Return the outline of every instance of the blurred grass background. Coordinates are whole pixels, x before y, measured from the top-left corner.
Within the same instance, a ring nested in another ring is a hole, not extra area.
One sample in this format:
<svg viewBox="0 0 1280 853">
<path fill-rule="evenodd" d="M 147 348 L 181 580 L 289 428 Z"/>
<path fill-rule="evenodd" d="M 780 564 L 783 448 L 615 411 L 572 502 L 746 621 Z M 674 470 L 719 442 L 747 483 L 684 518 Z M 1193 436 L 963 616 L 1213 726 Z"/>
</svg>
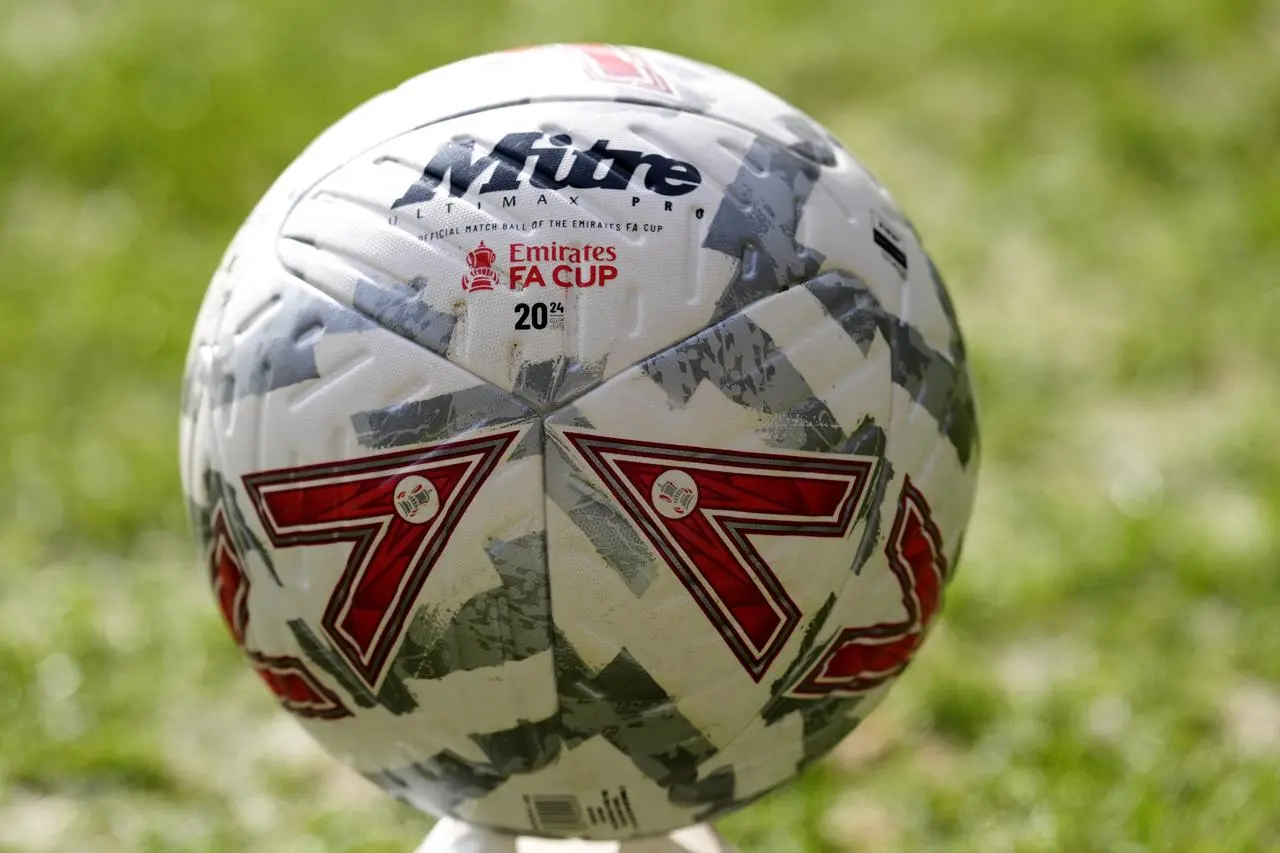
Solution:
<svg viewBox="0 0 1280 853">
<path fill-rule="evenodd" d="M 340 2 L 101 0 L 4 0 L 0 5 L 0 415 L 0 673 L 0 851 L 407 851 L 429 825 L 326 758 L 272 703 L 224 634 L 186 534 L 175 464 L 179 375 L 190 327 L 209 276 L 235 227 L 281 168 L 320 130 L 358 102 L 416 72 L 486 50 L 553 40 L 640 43 L 691 55 L 753 78 L 828 124 L 896 192 L 949 279 L 970 344 L 982 403 L 985 458 L 978 511 L 944 625 L 883 708 L 805 781 L 725 822 L 726 832 L 749 851 L 1263 851 L 1280 849 L 1280 441 L 1280 2 L 1257 0 L 993 0 L 981 3 L 706 0 L 695 2 Z"/>
</svg>

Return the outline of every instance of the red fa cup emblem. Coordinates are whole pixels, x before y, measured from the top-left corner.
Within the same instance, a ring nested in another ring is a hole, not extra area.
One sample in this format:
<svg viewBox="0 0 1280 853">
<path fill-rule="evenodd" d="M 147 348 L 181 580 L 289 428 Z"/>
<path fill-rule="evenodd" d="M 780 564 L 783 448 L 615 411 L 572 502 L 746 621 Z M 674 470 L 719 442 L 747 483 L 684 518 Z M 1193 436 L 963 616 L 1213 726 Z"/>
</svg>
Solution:
<svg viewBox="0 0 1280 853">
<path fill-rule="evenodd" d="M 469 270 L 462 278 L 461 282 L 463 290 L 471 292 L 485 290 L 493 290 L 498 282 L 498 273 L 492 268 L 496 258 L 496 253 L 482 242 L 465 257 Z"/>
</svg>

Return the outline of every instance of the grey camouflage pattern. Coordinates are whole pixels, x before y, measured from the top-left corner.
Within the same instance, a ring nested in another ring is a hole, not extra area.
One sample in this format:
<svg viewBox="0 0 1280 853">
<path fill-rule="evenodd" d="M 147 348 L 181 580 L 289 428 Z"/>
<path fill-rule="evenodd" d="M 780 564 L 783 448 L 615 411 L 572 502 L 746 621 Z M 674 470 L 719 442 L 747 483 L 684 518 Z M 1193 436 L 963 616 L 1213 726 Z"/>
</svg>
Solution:
<svg viewBox="0 0 1280 853">
<path fill-rule="evenodd" d="M 429 606 L 418 611 L 392 668 L 392 674 L 403 679 L 439 679 L 453 672 L 498 666 L 504 663 L 521 660 L 550 648 L 550 606 L 547 579 L 545 532 L 540 531 L 509 541 L 491 541 L 484 548 L 502 581 L 501 586 L 472 597 L 449 621 L 441 620 Z"/>
<path fill-rule="evenodd" d="M 419 277 L 406 284 L 398 283 L 376 284 L 367 280 L 358 281 L 353 298 L 353 307 L 361 314 L 384 328 L 437 354 L 447 354 L 457 320 L 454 315 L 437 311 L 427 305 L 422 295 L 427 283 L 424 278 Z"/>
<path fill-rule="evenodd" d="M 380 705 L 380 697 L 373 694 L 360 680 L 343 658 L 330 643 L 320 637 L 307 622 L 301 619 L 292 619 L 287 622 L 287 626 L 307 659 L 332 677 L 352 700 L 362 708 L 372 708 Z M 389 702 L 382 703 L 385 708 L 388 704 L 393 708 L 405 703 L 403 686 L 396 684 Z"/>
<path fill-rule="evenodd" d="M 382 409 L 354 413 L 350 419 L 359 443 L 372 451 L 443 440 L 469 430 L 480 429 L 531 419 L 537 414 L 528 406 L 492 385 L 479 384 L 472 387 L 425 399 L 404 402 Z"/>
<path fill-rule="evenodd" d="M 820 174 L 820 163 L 771 139 L 761 136 L 751 146 L 735 179 L 726 189 L 724 197 L 711 222 L 703 247 L 741 261 L 737 272 L 718 301 L 712 320 L 728 316 L 755 302 L 816 274 L 824 257 L 797 242 L 797 232 L 802 212 Z"/>
<path fill-rule="evenodd" d="M 737 314 L 707 328 L 690 339 L 643 362 L 640 370 L 663 389 L 671 406 L 685 407 L 703 381 L 711 383 L 737 404 L 774 416 L 768 429 L 768 440 L 773 446 L 798 450 L 832 450 L 845 436 L 835 417 L 768 334 L 745 315 Z"/>
<path fill-rule="evenodd" d="M 785 693 L 817 662 L 825 648 L 818 641 L 818 637 L 836 603 L 836 596 L 832 595 L 826 601 L 806 630 L 801 647 L 793 662 L 773 684 L 773 699 L 761 710 L 761 717 L 771 726 L 794 714 L 800 715 L 802 723 L 801 753 L 795 769 L 798 773 L 823 756 L 859 724 L 862 718 L 855 715 L 865 700 L 864 696 L 851 697 L 834 695 L 808 699 L 796 699 Z"/>
<path fill-rule="evenodd" d="M 188 522 L 201 554 L 207 552 L 212 543 L 212 519 L 215 506 L 220 503 L 224 510 L 228 531 L 238 552 L 242 554 L 253 552 L 260 558 L 269 575 L 278 586 L 282 584 L 276 572 L 270 551 L 257 536 L 247 521 L 239 503 L 236 490 L 218 471 L 206 466 L 201 473 L 203 492 L 208 498 L 208 503 L 199 503 L 188 498 L 187 503 Z"/>
<path fill-rule="evenodd" d="M 527 721 L 507 730 L 472 735 L 471 739 L 486 756 L 487 762 L 481 763 L 463 758 L 451 751 L 442 751 L 426 759 L 393 769 L 364 773 L 365 777 L 391 795 L 426 811 L 438 814 L 453 814 L 464 801 L 481 797 L 494 791 L 514 775 L 532 773 L 552 763 L 559 753 L 559 741 L 555 717 L 536 721 Z"/>
<path fill-rule="evenodd" d="M 931 280 L 934 286 L 934 293 L 947 319 L 950 330 L 949 352 L 954 363 L 963 366 L 966 362 L 966 349 L 954 305 L 941 273 L 931 258 L 928 262 Z"/>
<path fill-rule="evenodd" d="M 879 457 L 881 461 L 872 476 L 871 491 L 859 511 L 859 520 L 866 518 L 867 524 L 851 565 L 851 573 L 858 576 L 870 558 L 881 535 L 881 521 L 883 505 L 888 485 L 893 480 L 894 468 L 887 456 L 888 443 L 885 431 L 868 416 L 853 433 L 840 443 L 838 452 L 856 455 Z"/>
<path fill-rule="evenodd" d="M 962 465 L 968 465 L 977 448 L 977 414 L 968 372 L 963 361 L 956 362 L 931 348 L 918 330 L 886 311 L 866 283 L 852 273 L 832 270 L 805 285 L 827 312 L 855 342 L 864 353 L 868 352 L 874 338 L 878 333 L 892 351 L 891 378 L 936 420 L 939 432 L 954 446 Z M 953 345 L 963 354 L 958 332 L 953 338 Z"/>
<path fill-rule="evenodd" d="M 545 533 L 540 531 L 509 541 L 490 541 L 485 549 L 502 582 L 500 586 L 474 595 L 450 618 L 442 618 L 430 604 L 418 608 L 376 697 L 363 685 L 335 649 L 299 619 L 289 624 L 309 660 L 334 677 L 359 705 L 366 707 L 380 706 L 395 715 L 409 714 L 420 706 L 411 682 L 439 679 L 456 672 L 501 666 L 549 650 L 551 641 L 550 604 L 547 580 Z"/>
<path fill-rule="evenodd" d="M 831 134 L 804 115 L 797 113 L 779 116 L 776 122 L 792 132 L 800 141 L 789 146 L 790 151 L 823 167 L 833 167 L 837 165 L 835 151 L 842 146 Z"/>
<path fill-rule="evenodd" d="M 644 594 L 658 574 L 659 567 L 651 548 L 640 536 L 631 522 L 611 498 L 594 485 L 578 468 L 558 443 L 552 441 L 545 449 L 545 487 L 547 497 L 563 511 L 592 544 L 606 566 L 615 571 L 632 593 L 638 597 Z M 591 427 L 584 417 L 567 417 L 571 425 Z M 559 423 L 563 417 L 547 419 Z"/>
<path fill-rule="evenodd" d="M 699 780 L 699 768 L 718 752 L 704 734 L 680 712 L 675 701 L 625 649 L 600 671 L 592 672 L 558 630 L 554 631 L 556 671 L 560 705 L 560 725 L 564 746 L 571 749 L 592 737 L 603 737 L 628 757 L 644 775 L 666 788 L 673 802 L 705 808 L 707 814 L 730 807 L 734 801 L 733 768 L 720 768 L 710 777 Z"/>
<path fill-rule="evenodd" d="M 604 375 L 605 361 L 584 362 L 577 359 L 563 356 L 554 359 L 522 363 L 513 382 L 512 394 L 534 406 L 540 411 L 546 412 L 568 401 L 595 386 Z"/>
<path fill-rule="evenodd" d="M 209 381 L 218 391 L 213 399 L 214 405 L 226 405 L 239 398 L 265 395 L 271 391 L 320 378 L 315 355 L 315 346 L 322 336 L 347 332 L 358 332 L 377 328 L 372 320 L 347 308 L 311 288 L 283 287 L 254 312 L 252 323 L 236 331 L 238 340 L 234 346 L 215 346 Z"/>
</svg>

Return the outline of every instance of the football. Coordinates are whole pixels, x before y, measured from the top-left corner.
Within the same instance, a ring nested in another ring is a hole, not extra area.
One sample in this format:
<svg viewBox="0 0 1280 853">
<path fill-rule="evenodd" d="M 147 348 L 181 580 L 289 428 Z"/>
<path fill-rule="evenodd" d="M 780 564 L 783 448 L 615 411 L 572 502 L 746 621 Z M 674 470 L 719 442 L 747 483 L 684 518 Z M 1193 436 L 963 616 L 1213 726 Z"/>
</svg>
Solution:
<svg viewBox="0 0 1280 853">
<path fill-rule="evenodd" d="M 270 188 L 231 242 L 200 310 L 187 363 L 181 418 L 181 473 L 203 567 L 231 636 L 271 693 L 326 749 L 389 793 L 430 812 L 503 832 L 615 840 L 670 831 L 740 807 L 794 777 L 859 725 L 909 664 L 938 616 L 970 515 L 979 460 L 977 417 L 960 329 L 943 280 L 892 196 L 829 131 L 791 105 L 725 70 L 654 50 L 602 45 L 551 45 L 479 56 L 426 73 L 366 102 L 320 135 Z"/>
</svg>

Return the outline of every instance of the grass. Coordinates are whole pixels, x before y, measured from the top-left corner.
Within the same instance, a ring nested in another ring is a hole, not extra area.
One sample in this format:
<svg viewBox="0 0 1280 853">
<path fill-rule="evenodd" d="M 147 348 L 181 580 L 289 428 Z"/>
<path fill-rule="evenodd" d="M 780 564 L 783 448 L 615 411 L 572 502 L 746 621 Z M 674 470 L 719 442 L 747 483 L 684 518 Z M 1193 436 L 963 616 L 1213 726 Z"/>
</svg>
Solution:
<svg viewBox="0 0 1280 853">
<path fill-rule="evenodd" d="M 0 401 L 0 752 L 0 851 L 410 851 L 429 825 L 326 758 L 274 707 L 224 636 L 185 533 L 175 465 L 177 390 L 189 328 L 210 273 L 237 223 L 278 171 L 324 126 L 362 99 L 426 68 L 488 49 L 560 39 L 643 43 L 697 56 L 759 80 L 831 126 L 896 192 L 947 273 L 970 343 L 982 405 L 985 458 L 978 510 L 944 624 L 882 710 L 799 784 L 726 821 L 723 829 L 747 851 L 1174 851 L 1226 853 L 1280 849 L 1280 572 L 1280 443 L 1276 443 L 1280 354 L 1280 3 L 1244 0 L 854 3 L 706 0 L 697 4 L 541 2 L 290 4 L 280 0 L 181 5 L 144 0 L 10 0 L 0 11 Z"/>
</svg>

